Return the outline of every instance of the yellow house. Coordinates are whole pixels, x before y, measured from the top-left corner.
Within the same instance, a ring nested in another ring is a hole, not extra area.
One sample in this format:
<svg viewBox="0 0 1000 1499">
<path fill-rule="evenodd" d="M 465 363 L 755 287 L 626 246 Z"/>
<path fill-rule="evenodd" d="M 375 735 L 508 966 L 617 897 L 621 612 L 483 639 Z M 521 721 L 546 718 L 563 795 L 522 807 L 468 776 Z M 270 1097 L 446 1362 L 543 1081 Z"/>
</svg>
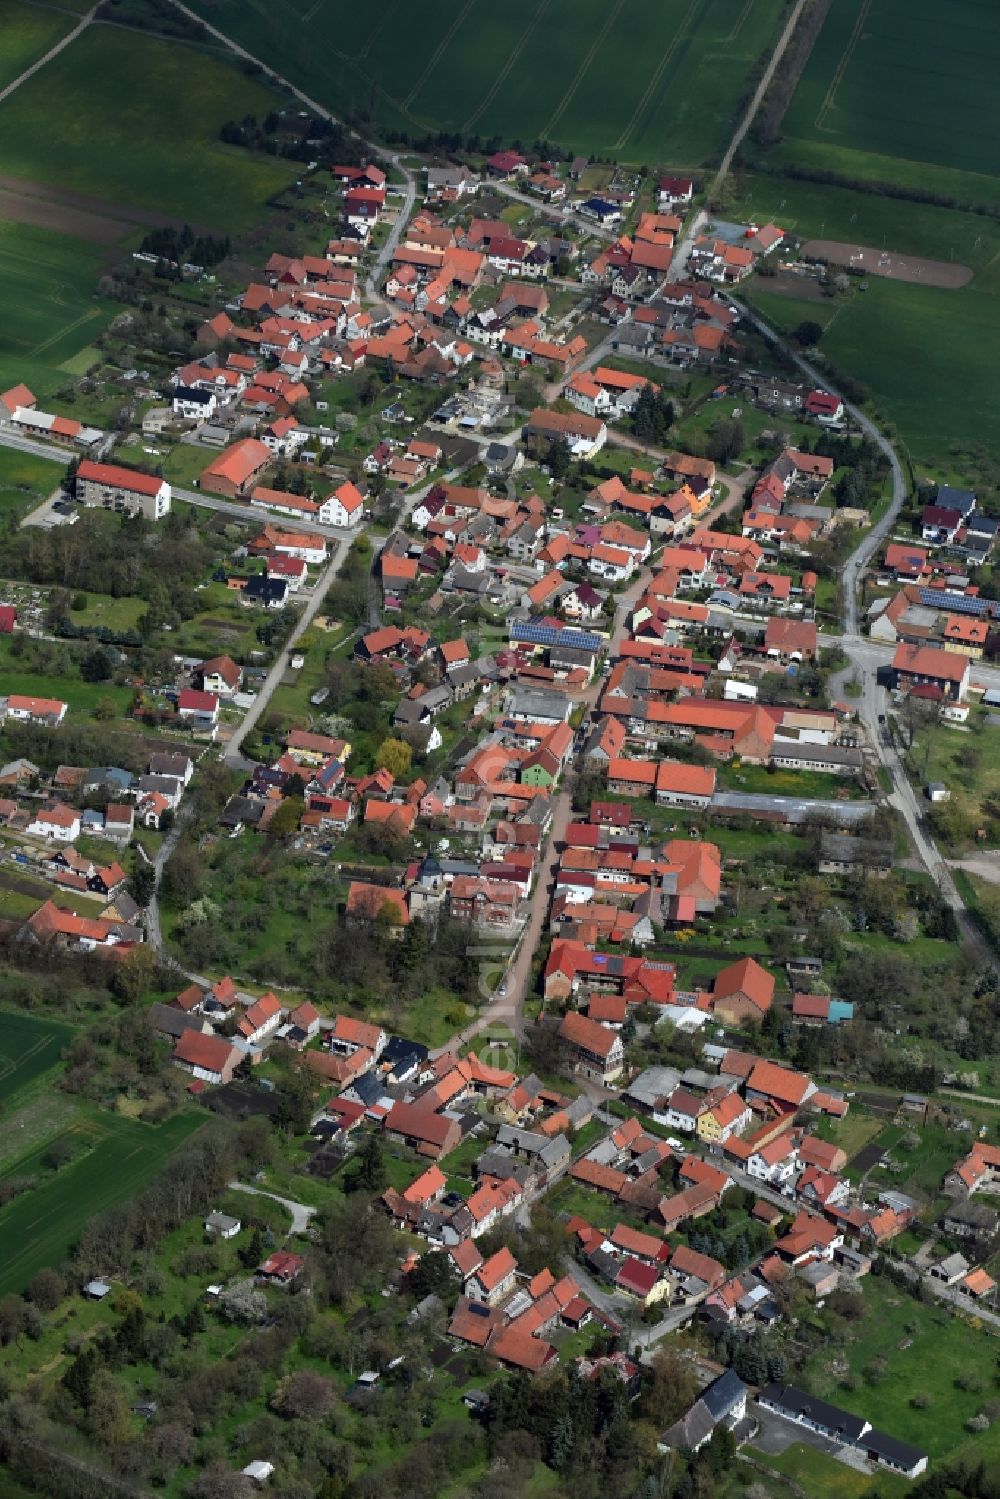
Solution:
<svg viewBox="0 0 1000 1499">
<path fill-rule="evenodd" d="M 949 652 L 962 654 L 973 660 L 978 660 L 982 658 L 988 634 L 988 625 L 985 619 L 954 615 L 947 615 L 945 622 L 943 636 L 944 649 Z"/>
<path fill-rule="evenodd" d="M 669 1296 L 672 1282 L 665 1278 L 661 1278 L 661 1267 L 645 1264 L 635 1259 L 626 1259 L 622 1265 L 615 1280 L 616 1288 L 636 1298 L 646 1308 Z"/>
<path fill-rule="evenodd" d="M 697 1137 L 708 1144 L 722 1144 L 746 1125 L 752 1112 L 738 1093 L 733 1092 L 699 1116 L 696 1127 Z"/>
</svg>

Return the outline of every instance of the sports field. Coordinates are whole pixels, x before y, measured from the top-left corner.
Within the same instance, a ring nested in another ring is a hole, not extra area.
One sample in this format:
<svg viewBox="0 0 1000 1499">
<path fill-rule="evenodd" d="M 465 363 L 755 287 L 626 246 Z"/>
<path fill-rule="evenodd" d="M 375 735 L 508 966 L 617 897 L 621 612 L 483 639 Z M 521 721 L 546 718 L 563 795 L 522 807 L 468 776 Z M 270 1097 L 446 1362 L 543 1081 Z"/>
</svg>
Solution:
<svg viewBox="0 0 1000 1499">
<path fill-rule="evenodd" d="M 998 177 L 997 139 L 1000 134 L 1000 95 L 994 82 L 1000 49 L 1000 8 L 986 0 L 950 0 L 945 8 L 934 0 L 838 0 L 832 5 L 783 124 L 780 157 L 806 165 L 821 165 L 859 177 L 884 177 L 890 158 L 907 165 L 888 172 L 891 178 L 942 191 L 958 190 L 954 172 L 987 179 Z M 976 196 L 976 184 L 969 182 L 966 197 Z M 938 168 L 947 173 L 939 185 Z"/>
<path fill-rule="evenodd" d="M 115 308 L 97 297 L 97 285 L 105 252 L 101 247 L 30 225 L 0 220 L 0 389 L 21 381 L 42 397 L 67 380 L 59 367 L 91 342 L 113 316 Z"/>
<path fill-rule="evenodd" d="M 731 135 L 750 67 L 775 39 L 782 0 L 512 0 L 500 7 L 483 0 L 390 0 L 375 10 L 323 0 L 194 0 L 194 8 L 207 20 L 279 70 L 337 113 L 374 112 L 375 129 L 403 129 L 416 136 L 434 128 L 526 142 L 542 137 L 581 153 L 612 155 L 621 160 L 694 167 L 717 158 Z"/>
<path fill-rule="evenodd" d="M 0 0 L 0 89 L 4 88 L 41 57 L 72 29 L 74 22 L 72 16 L 57 9 L 41 8 L 21 0 Z"/>
<path fill-rule="evenodd" d="M 77 1122 L 57 1138 L 69 1138 L 80 1153 L 74 1161 L 54 1173 L 47 1170 L 44 1157 L 51 1141 L 18 1160 L 2 1174 L 9 1176 L 41 1176 L 41 1184 L 17 1197 L 0 1212 L 0 1295 L 20 1291 L 40 1266 L 59 1263 L 69 1252 L 85 1223 L 91 1218 L 135 1196 L 156 1176 L 166 1161 L 204 1121 L 196 1114 L 179 1115 L 157 1127 L 98 1112 Z"/>
<path fill-rule="evenodd" d="M 128 220 L 130 209 L 141 208 L 212 230 L 235 232 L 259 220 L 269 198 L 295 177 L 295 166 L 221 144 L 217 135 L 224 121 L 251 113 L 262 116 L 282 103 L 271 87 L 246 75 L 241 69 L 198 48 L 96 23 L 0 104 L 0 174 L 70 190 L 101 200 L 110 218 Z"/>
<path fill-rule="evenodd" d="M 60 1053 L 73 1034 L 71 1026 L 14 1012 L 0 1012 L 0 1103 L 7 1109 L 16 1096 L 24 1092 L 33 1081 L 51 1069 L 58 1061 Z"/>
</svg>

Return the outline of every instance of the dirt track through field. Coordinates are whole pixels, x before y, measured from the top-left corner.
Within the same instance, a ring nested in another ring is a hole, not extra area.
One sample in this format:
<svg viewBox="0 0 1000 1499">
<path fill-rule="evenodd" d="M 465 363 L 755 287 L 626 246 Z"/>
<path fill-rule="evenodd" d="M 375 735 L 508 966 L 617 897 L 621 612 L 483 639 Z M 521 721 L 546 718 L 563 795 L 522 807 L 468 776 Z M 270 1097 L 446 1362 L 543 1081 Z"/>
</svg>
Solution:
<svg viewBox="0 0 1000 1499">
<path fill-rule="evenodd" d="M 0 173 L 0 218 L 43 227 L 97 243 L 108 244 L 119 241 L 140 227 L 181 227 L 184 220 L 111 200 L 94 197 L 68 189 Z M 195 233 L 212 232 L 204 226 L 192 224 Z"/>
<path fill-rule="evenodd" d="M 831 264 L 863 270 L 867 273 L 895 280 L 945 289 L 959 289 L 973 278 L 973 270 L 966 265 L 882 251 L 869 247 L 823 239 L 807 241 L 802 248 L 802 255 L 807 258 L 825 260 Z"/>
<path fill-rule="evenodd" d="M 26 224 L 69 235 L 76 238 L 100 244 L 113 244 L 135 230 L 135 225 L 16 192 L 0 186 L 0 219 Z"/>
</svg>

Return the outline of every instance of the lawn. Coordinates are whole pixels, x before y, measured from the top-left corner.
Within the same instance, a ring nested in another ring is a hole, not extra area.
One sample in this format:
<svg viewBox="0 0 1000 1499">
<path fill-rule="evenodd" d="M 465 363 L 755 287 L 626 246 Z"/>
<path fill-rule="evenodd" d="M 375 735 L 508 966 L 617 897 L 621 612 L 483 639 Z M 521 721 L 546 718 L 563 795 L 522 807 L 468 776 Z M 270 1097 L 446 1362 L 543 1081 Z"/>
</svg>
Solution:
<svg viewBox="0 0 1000 1499">
<path fill-rule="evenodd" d="M 198 12 L 261 58 L 266 58 L 310 93 L 341 113 L 374 106 L 377 127 L 417 133 L 442 128 L 485 139 L 495 133 L 506 140 L 546 138 L 572 149 L 634 162 L 662 162 L 667 155 L 672 166 L 694 166 L 717 158 L 728 141 L 749 70 L 776 36 L 781 0 L 661 0 L 660 4 L 627 5 L 624 0 L 515 0 L 499 10 L 482 0 L 426 0 L 419 10 L 392 4 L 376 15 L 292 0 L 280 11 L 261 0 L 195 0 Z"/>
<path fill-rule="evenodd" d="M 790 446 L 810 446 L 815 438 L 815 426 L 783 416 L 778 417 L 749 405 L 740 397 L 729 396 L 706 401 L 688 416 L 678 423 L 670 439 L 684 444 L 686 439 L 695 436 L 702 437 L 717 423 L 730 417 L 734 409 L 740 408 L 740 420 L 746 439 L 741 457 L 742 461 L 759 465 L 762 460 L 761 450 L 755 444 L 763 431 L 774 431 L 776 427 L 788 433 Z"/>
<path fill-rule="evenodd" d="M 73 1033 L 71 1026 L 18 1013 L 0 1012 L 0 1103 L 9 1108 L 13 1099 L 27 1090 L 31 1084 L 54 1067 Z"/>
<path fill-rule="evenodd" d="M 117 597 L 92 593 L 86 595 L 87 602 L 83 609 L 72 609 L 69 617 L 75 626 L 104 627 L 117 632 L 124 632 L 135 628 L 139 619 L 149 608 L 146 600 L 133 596 Z"/>
<path fill-rule="evenodd" d="M 807 1493 L 810 1499 L 862 1499 L 866 1496 L 881 1496 L 885 1499 L 907 1492 L 909 1485 L 905 1479 L 879 1474 L 878 1478 L 864 1474 L 807 1444 L 794 1443 L 778 1456 L 769 1455 L 751 1447 L 748 1452 L 763 1466 L 797 1484 L 793 1492 L 800 1494 Z"/>
<path fill-rule="evenodd" d="M 95 1111 L 91 1117 L 73 1125 L 58 1138 L 69 1138 L 83 1153 L 57 1172 L 45 1172 L 43 1158 L 47 1145 L 18 1160 L 4 1175 L 40 1175 L 39 1184 L 0 1210 L 0 1295 L 20 1291 L 42 1264 L 58 1264 L 68 1253 L 87 1220 L 138 1194 L 153 1178 L 173 1153 L 205 1120 L 196 1113 L 178 1115 L 162 1125 L 154 1126 Z"/>
<path fill-rule="evenodd" d="M 61 366 L 73 358 L 100 333 L 113 315 L 113 306 L 97 297 L 97 285 L 107 248 L 31 225 L 0 219 L 0 386 L 25 382 L 37 396 L 47 396 L 67 381 Z M 6 105 L 0 105 L 0 171 L 6 167 L 3 143 Z"/>
<path fill-rule="evenodd" d="M 218 455 L 213 451 L 198 444 L 177 443 L 169 447 L 162 460 L 163 474 L 170 482 L 184 488 L 192 488 L 192 481 L 199 479 L 203 471 Z M 120 455 L 127 460 L 127 452 Z"/>
<path fill-rule="evenodd" d="M 74 676 L 56 677 L 40 673 L 23 672 L 19 669 L 17 661 L 11 654 L 9 637 L 0 640 L 0 693 L 7 695 L 11 693 L 59 698 L 67 703 L 71 711 L 91 713 L 101 699 L 111 699 L 119 715 L 124 715 L 132 699 L 132 689 L 125 687 L 117 687 L 108 682 L 88 683 Z"/>
<path fill-rule="evenodd" d="M 175 652 L 206 657 L 226 652 L 238 660 L 245 660 L 252 651 L 261 649 L 255 631 L 260 619 L 259 611 L 240 605 L 237 595 L 223 584 L 212 583 L 200 592 L 199 597 L 203 603 L 202 612 L 183 622 L 164 640 Z"/>
<path fill-rule="evenodd" d="M 61 477 L 63 466 L 61 462 L 54 462 L 10 448 L 0 448 L 0 523 L 9 515 L 17 521 L 56 488 Z"/>
<path fill-rule="evenodd" d="M 907 1193 L 933 1199 L 940 1194 L 943 1177 L 969 1148 L 971 1142 L 968 1134 L 933 1125 L 918 1126 L 912 1130 L 920 1139 L 914 1150 L 907 1150 L 900 1142 L 912 1131 L 891 1124 L 876 1137 L 877 1144 L 887 1153 L 891 1163 L 887 1169 L 877 1169 L 872 1176 L 872 1184 L 879 1189 L 895 1188 Z"/>
<path fill-rule="evenodd" d="M 964 1425 L 991 1396 L 991 1377 L 1000 1345 L 986 1330 L 979 1331 L 938 1304 L 921 1304 L 885 1280 L 869 1276 L 863 1283 L 866 1317 L 852 1325 L 853 1341 L 835 1351 L 863 1381 L 858 1389 L 849 1389 L 831 1370 L 831 1348 L 818 1350 L 806 1365 L 807 1386 L 812 1392 L 867 1418 L 878 1428 L 926 1450 L 933 1461 L 954 1453 L 960 1446 L 988 1461 L 1000 1455 L 1000 1429 L 970 1440 Z M 960 1390 L 957 1381 L 971 1374 L 982 1376 L 982 1391 Z M 872 1377 L 872 1360 L 885 1360 L 883 1377 Z M 927 1396 L 931 1402 L 925 1410 L 914 1405 L 915 1398 Z"/>
<path fill-rule="evenodd" d="M 0 34 L 3 38 L 3 46 L 0 52 L 0 88 L 7 86 L 25 70 L 36 62 L 71 29 L 73 23 L 70 17 L 55 9 L 42 9 L 19 0 L 0 0 Z"/>
<path fill-rule="evenodd" d="M 228 120 L 249 114 L 264 115 L 282 103 L 274 89 L 217 57 L 188 46 L 138 33 L 97 25 L 90 28 L 0 106 L 0 171 L 109 200 L 111 216 L 127 218 L 130 207 L 147 208 L 213 230 L 235 232 L 261 219 L 266 202 L 293 179 L 296 168 L 219 142 L 219 129 Z"/>
<path fill-rule="evenodd" d="M 420 995 L 407 998 L 400 1021 L 390 1021 L 402 1029 L 403 1033 L 433 1048 L 442 1045 L 474 1017 L 474 1010 L 449 991 L 438 986 Z M 388 1021 L 392 1017 L 381 1017 Z"/>
<path fill-rule="evenodd" d="M 32 914 L 46 899 L 57 899 L 59 905 L 82 915 L 98 916 L 104 904 L 102 898 L 92 894 L 57 887 L 40 878 L 18 871 L 15 866 L 8 865 L 0 874 L 0 917 L 22 919 Z M 115 858 L 121 852 L 117 847 L 111 847 L 105 857 Z M 85 842 L 81 837 L 77 846 Z"/>
<path fill-rule="evenodd" d="M 863 790 L 853 778 L 830 775 L 822 772 L 790 769 L 770 771 L 766 767 L 746 764 L 719 766 L 718 779 L 720 789 L 740 790 L 748 793 L 795 797 L 811 797 L 827 800 L 864 796 Z"/>
<path fill-rule="evenodd" d="M 834 1119 L 828 1116 L 820 1117 L 812 1127 L 812 1131 L 817 1137 L 840 1146 L 850 1159 L 884 1127 L 884 1120 L 865 1113 L 856 1106 L 842 1119 Z"/>
</svg>

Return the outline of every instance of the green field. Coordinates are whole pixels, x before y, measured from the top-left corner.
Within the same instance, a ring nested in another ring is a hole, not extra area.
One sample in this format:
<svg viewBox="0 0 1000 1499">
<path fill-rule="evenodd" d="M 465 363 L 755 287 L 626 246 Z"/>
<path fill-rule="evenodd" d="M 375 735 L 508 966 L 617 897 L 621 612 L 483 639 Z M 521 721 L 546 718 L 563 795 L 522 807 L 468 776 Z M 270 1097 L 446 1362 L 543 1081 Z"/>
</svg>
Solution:
<svg viewBox="0 0 1000 1499">
<path fill-rule="evenodd" d="M 204 1121 L 196 1114 L 178 1115 L 159 1127 L 96 1112 L 92 1117 L 73 1125 L 58 1138 L 69 1137 L 82 1153 L 60 1171 L 46 1175 L 43 1158 L 50 1142 L 17 1161 L 4 1176 L 41 1175 L 39 1185 L 16 1198 L 0 1212 L 0 1295 L 21 1290 L 41 1264 L 58 1264 L 68 1253 L 87 1220 L 138 1194 L 160 1170 L 168 1158 Z"/>
<path fill-rule="evenodd" d="M 0 448 L 0 522 L 10 515 L 18 520 L 56 487 L 64 465 L 13 449 Z"/>
<path fill-rule="evenodd" d="M 0 0 L 0 35 L 3 41 L 0 51 L 0 88 L 7 86 L 25 70 L 36 62 L 70 30 L 73 23 L 70 16 L 56 9 L 39 8 L 22 0 Z"/>
<path fill-rule="evenodd" d="M 0 172 L 107 200 L 110 217 L 127 217 L 129 208 L 150 209 L 210 229 L 235 232 L 261 219 L 267 201 L 291 181 L 295 167 L 222 144 L 217 135 L 224 121 L 251 113 L 263 116 L 280 102 L 275 91 L 224 61 L 194 48 L 130 31 L 94 25 L 0 105 Z"/>
<path fill-rule="evenodd" d="M 961 452 L 1000 441 L 1000 412 L 991 397 L 994 377 L 990 350 L 1000 331 L 1000 225 L 993 218 L 749 171 L 735 181 L 727 210 L 737 217 L 772 218 L 798 238 L 822 237 L 967 265 L 973 270 L 973 280 L 959 290 L 946 290 L 868 276 L 864 292 L 853 278 L 848 294 L 832 298 L 799 297 L 775 290 L 772 280 L 756 278 L 747 293 L 755 308 L 781 328 L 792 329 L 804 320 L 817 321 L 825 330 L 817 353 L 862 381 L 873 391 L 877 407 L 896 424 L 915 461 L 933 470 L 949 460 L 962 469 Z"/>
<path fill-rule="evenodd" d="M 974 0 L 953 0 L 945 12 L 931 0 L 839 0 L 831 6 L 773 146 L 749 145 L 746 158 L 756 168 L 736 182 L 725 207 L 732 218 L 772 218 L 801 237 L 821 237 L 968 265 L 973 280 L 956 292 L 869 276 L 866 288 L 831 302 L 774 294 L 760 281 L 749 292 L 763 314 L 788 331 L 804 320 L 818 321 L 825 329 L 820 351 L 833 368 L 861 380 L 871 389 L 878 413 L 893 422 L 915 463 L 973 478 L 977 456 L 1000 440 L 1000 413 L 990 395 L 994 379 L 990 352 L 1000 333 L 1000 228 L 994 215 L 1000 205 L 1000 166 L 995 147 L 1000 124 L 1000 96 L 991 81 L 1000 40 L 1000 8 Z M 892 198 L 879 191 L 883 182 L 915 195 L 933 194 L 956 208 Z M 841 186 L 802 180 L 802 174 L 834 173 Z"/>
<path fill-rule="evenodd" d="M 414 137 L 435 129 L 528 142 L 540 136 L 572 149 L 634 162 L 660 162 L 693 167 L 718 158 L 731 133 L 750 67 L 775 39 L 781 0 L 545 0 L 514 0 L 500 8 L 481 0 L 427 0 L 418 7 L 391 0 L 377 13 L 315 0 L 288 0 L 280 9 L 263 0 L 195 0 L 198 13 L 342 115 L 374 110 L 374 129 L 403 129 Z"/>
<path fill-rule="evenodd" d="M 4 219 L 0 222 L 0 389 L 23 381 L 38 396 L 45 396 L 66 381 L 59 365 L 72 360 L 104 327 L 113 315 L 113 307 L 97 296 L 97 284 L 107 249 L 49 230 Z M 0 122 L 0 170 L 3 156 L 3 126 Z"/>
<path fill-rule="evenodd" d="M 55 1065 L 63 1048 L 73 1034 L 70 1026 L 13 1012 L 0 1012 L 0 1103 L 7 1106 L 35 1080 Z"/>
<path fill-rule="evenodd" d="M 934 0 L 838 0 L 830 9 L 783 124 L 780 156 L 786 160 L 876 179 L 883 178 L 960 192 L 958 174 L 970 174 L 963 197 L 979 199 L 985 190 L 995 201 L 1000 193 L 997 171 L 996 139 L 1000 131 L 1000 96 L 995 87 L 995 64 L 1000 41 L 1000 9 L 982 0 L 951 0 L 945 12 Z"/>
</svg>

